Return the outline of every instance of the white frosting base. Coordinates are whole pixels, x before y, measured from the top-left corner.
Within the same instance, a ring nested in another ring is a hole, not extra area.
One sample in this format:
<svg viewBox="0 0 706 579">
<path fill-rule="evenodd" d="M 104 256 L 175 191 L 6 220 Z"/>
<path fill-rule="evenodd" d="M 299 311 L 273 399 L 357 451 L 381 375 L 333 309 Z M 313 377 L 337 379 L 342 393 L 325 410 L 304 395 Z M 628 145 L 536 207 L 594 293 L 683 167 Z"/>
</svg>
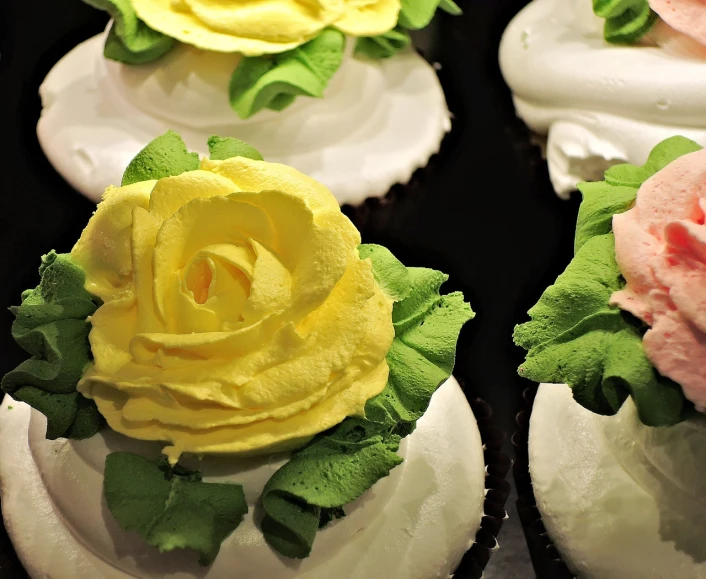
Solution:
<svg viewBox="0 0 706 579">
<path fill-rule="evenodd" d="M 340 203 L 359 204 L 368 197 L 383 196 L 395 183 L 407 183 L 416 169 L 423 166 L 438 149 L 444 134 L 450 130 L 450 118 L 441 86 L 433 68 L 412 50 L 383 61 L 358 60 L 350 56 L 354 42 L 348 39 L 349 51 L 322 99 L 299 97 L 292 106 L 279 113 L 266 110 L 242 121 L 228 105 L 228 84 L 240 56 L 208 52 L 181 45 L 153 65 L 129 66 L 106 60 L 102 55 L 104 36 L 99 34 L 76 47 L 54 66 L 39 89 L 44 108 L 37 129 L 40 144 L 52 164 L 73 187 L 97 202 L 108 185 L 118 185 L 127 164 L 150 140 L 172 128 L 181 134 L 190 150 L 207 156 L 207 138 L 214 134 L 239 138 L 257 148 L 268 161 L 290 165 L 328 186 Z"/>
<path fill-rule="evenodd" d="M 610 45 L 604 41 L 602 31 L 603 21 L 592 13 L 590 0 L 533 0 L 513 20 L 504 33 L 500 48 L 500 64 L 505 79 L 512 91 L 517 112 L 533 131 L 547 136 L 546 154 L 552 183 L 558 195 L 566 198 L 581 180 L 601 180 L 606 167 L 618 162 L 643 164 L 652 148 L 665 138 L 679 134 L 706 145 L 706 61 L 674 55 L 658 47 L 627 47 Z"/>
<path fill-rule="evenodd" d="M 440 387 L 414 433 L 404 443 L 402 453 L 406 461 L 346 509 L 348 515 L 319 532 L 310 558 L 300 561 L 285 559 L 268 547 L 254 522 L 262 516 L 256 502 L 267 479 L 287 458 L 282 456 L 240 461 L 236 473 L 229 459 L 209 458 L 198 465 L 207 482 L 227 480 L 243 483 L 251 510 L 236 531 L 224 542 L 215 563 L 207 568 L 197 566 L 194 553 L 180 552 L 162 555 L 142 542 L 138 535 L 121 531 L 102 501 L 102 471 L 106 454 L 119 449 L 159 454 L 159 446 L 125 438 L 111 431 L 84 441 L 46 441 L 44 416 L 7 397 L 0 408 L 0 488 L 5 525 L 18 554 L 33 579 L 155 579 L 159 578 L 180 579 L 329 579 L 340 576 L 349 579 L 447 579 L 473 542 L 481 521 L 485 491 L 485 470 L 482 445 L 475 418 L 457 382 L 452 378 Z"/>
<path fill-rule="evenodd" d="M 547 531 L 570 569 L 582 579 L 706 579 L 706 480 L 706 418 L 692 419 L 670 428 L 649 428 L 638 421 L 634 405 L 629 399 L 616 417 L 604 417 L 593 414 L 575 402 L 569 388 L 563 385 L 542 384 L 535 400 L 530 422 L 529 447 L 530 472 L 537 504 Z"/>
</svg>

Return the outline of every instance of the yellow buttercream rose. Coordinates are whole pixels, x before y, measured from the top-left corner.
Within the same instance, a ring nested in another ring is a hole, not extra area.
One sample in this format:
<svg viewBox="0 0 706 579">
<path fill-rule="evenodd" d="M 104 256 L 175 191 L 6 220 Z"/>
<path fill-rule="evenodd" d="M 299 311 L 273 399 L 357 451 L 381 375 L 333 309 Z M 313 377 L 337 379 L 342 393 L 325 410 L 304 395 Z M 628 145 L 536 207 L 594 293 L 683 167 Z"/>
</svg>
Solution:
<svg viewBox="0 0 706 579">
<path fill-rule="evenodd" d="M 375 36 L 391 30 L 396 25 L 401 5 L 399 0 L 141 0 L 131 0 L 136 13 L 148 26 L 182 42 L 207 50 L 222 52 L 239 52 L 246 56 L 279 53 L 292 49 L 312 39 L 328 26 L 333 26 L 348 34 L 356 36 Z"/>
<path fill-rule="evenodd" d="M 174 463 L 181 453 L 258 453 L 294 447 L 352 415 L 363 415 L 365 402 L 382 391 L 389 375 L 385 358 L 394 337 L 391 316 L 392 304 L 374 280 L 371 263 L 358 257 L 359 235 L 327 188 L 286 166 L 238 157 L 222 161 L 203 160 L 199 170 L 109 190 L 70 255 L 86 271 L 86 289 L 104 301 L 91 319 L 90 343 L 95 362 L 80 382 L 77 389 L 95 402 L 112 429 L 134 438 L 169 442 L 165 452 Z"/>
</svg>

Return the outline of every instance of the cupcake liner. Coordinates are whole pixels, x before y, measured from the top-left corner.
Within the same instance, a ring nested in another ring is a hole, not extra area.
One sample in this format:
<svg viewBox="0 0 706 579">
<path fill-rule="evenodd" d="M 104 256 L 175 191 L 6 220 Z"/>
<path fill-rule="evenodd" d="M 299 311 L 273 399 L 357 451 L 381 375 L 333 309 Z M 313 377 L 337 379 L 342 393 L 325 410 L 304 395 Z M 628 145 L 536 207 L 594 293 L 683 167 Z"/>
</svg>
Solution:
<svg viewBox="0 0 706 579">
<path fill-rule="evenodd" d="M 507 515 L 504 507 L 510 492 L 510 485 L 506 478 L 511 463 L 509 457 L 500 451 L 506 436 L 503 432 L 491 425 L 492 407 L 481 398 L 469 396 L 469 402 L 475 415 L 483 444 L 486 468 L 484 514 L 473 545 L 466 553 L 452 576 L 456 579 L 480 579 L 493 552 L 498 547 L 497 536 Z M 459 379 L 462 388 L 467 392 L 463 381 Z"/>
<path fill-rule="evenodd" d="M 538 384 L 526 388 L 523 393 L 524 407 L 517 415 L 516 420 L 519 429 L 512 435 L 512 443 L 515 450 L 515 461 L 513 465 L 513 474 L 518 494 L 516 505 L 537 579 L 574 579 L 575 575 L 570 571 L 546 532 L 541 515 L 536 505 L 529 468 L 528 449 L 529 427 L 531 412 L 538 389 Z"/>
</svg>

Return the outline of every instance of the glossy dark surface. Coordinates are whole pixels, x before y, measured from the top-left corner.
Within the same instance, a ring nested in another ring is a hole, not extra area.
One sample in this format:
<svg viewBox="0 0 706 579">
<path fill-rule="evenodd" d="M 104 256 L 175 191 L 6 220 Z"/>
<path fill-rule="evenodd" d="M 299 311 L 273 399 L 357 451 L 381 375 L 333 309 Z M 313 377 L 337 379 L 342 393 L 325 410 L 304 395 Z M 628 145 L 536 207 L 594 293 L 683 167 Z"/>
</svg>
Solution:
<svg viewBox="0 0 706 579">
<path fill-rule="evenodd" d="M 418 42 L 429 59 L 441 64 L 440 75 L 454 119 L 454 128 L 443 144 L 441 153 L 405 187 L 398 187 L 386 202 L 355 212 L 365 241 L 385 244 L 406 264 L 434 267 L 450 274 L 447 291 L 462 289 L 479 316 L 462 331 L 455 372 L 467 382 L 469 396 L 480 396 L 492 405 L 494 425 L 511 434 L 515 428 L 514 418 L 522 404 L 521 395 L 524 384 L 515 373 L 523 353 L 512 345 L 512 329 L 569 260 L 578 201 L 562 202 L 552 192 L 539 150 L 530 144 L 528 131 L 515 117 L 509 92 L 502 80 L 497 62 L 497 48 L 503 28 L 527 0 L 464 0 L 462 18 L 441 17 Z M 76 0 L 4 0 L 0 5 L 0 120 L 3 148 L 0 163 L 0 306 L 0 375 L 22 361 L 22 352 L 10 339 L 11 316 L 6 307 L 18 303 L 22 289 L 36 286 L 39 257 L 48 250 L 69 251 L 93 211 L 94 206 L 64 183 L 42 154 L 34 132 L 40 109 L 38 86 L 53 64 L 74 45 L 103 29 L 107 17 Z M 493 555 L 485 572 L 488 579 L 533 577 L 512 498 L 507 504 L 510 515 L 498 538 L 502 548 Z M 23 576 L 5 535 L 0 532 L 0 578 L 11 579 Z M 512 454 L 512 446 L 506 441 L 506 453 Z"/>
</svg>

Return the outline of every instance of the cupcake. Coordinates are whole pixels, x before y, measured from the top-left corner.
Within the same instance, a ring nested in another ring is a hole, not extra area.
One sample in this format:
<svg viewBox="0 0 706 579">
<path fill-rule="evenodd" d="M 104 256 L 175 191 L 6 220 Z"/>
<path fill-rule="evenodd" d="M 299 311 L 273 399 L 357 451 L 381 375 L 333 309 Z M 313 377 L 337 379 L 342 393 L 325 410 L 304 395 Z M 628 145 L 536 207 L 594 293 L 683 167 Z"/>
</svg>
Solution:
<svg viewBox="0 0 706 579">
<path fill-rule="evenodd" d="M 190 148 L 205 156 L 207 137 L 214 134 L 246 140 L 270 160 L 290 165 L 322 182 L 342 204 L 358 205 L 367 198 L 382 197 L 395 183 L 404 183 L 438 151 L 443 137 L 450 129 L 450 115 L 435 71 L 411 46 L 410 31 L 427 27 L 438 8 L 455 15 L 461 12 L 452 0 L 427 1 L 374 0 L 363 4 L 340 0 L 325 0 L 313 6 L 299 0 L 270 0 L 215 2 L 208 0 L 84 0 L 89 4 L 108 12 L 112 18 L 105 33 L 85 41 L 62 58 L 49 73 L 40 88 L 43 110 L 37 129 L 40 144 L 51 163 L 74 188 L 97 202 L 107 186 L 118 182 L 127 163 L 156 136 L 170 129 L 178 131 Z"/>
<path fill-rule="evenodd" d="M 517 113 L 533 131 L 546 139 L 546 156 L 552 183 L 558 195 L 568 197 L 579 181 L 599 181 L 605 169 L 614 164 L 624 162 L 640 165 L 646 161 L 651 148 L 676 133 L 706 145 L 706 107 L 701 96 L 706 88 L 706 6 L 692 0 L 637 0 L 615 1 L 589 0 L 533 0 L 518 14 L 505 31 L 500 48 L 500 61 L 503 74 L 512 91 Z"/>
<path fill-rule="evenodd" d="M 31 357 L 4 377 L 1 388 L 8 394 L 0 408 L 0 487 L 5 525 L 20 559 L 33 579 L 156 578 L 323 578 L 448 577 L 474 543 L 484 512 L 486 466 L 478 426 L 463 392 L 452 376 L 458 332 L 474 315 L 461 293 L 439 294 L 447 275 L 432 269 L 405 267 L 382 245 L 361 245 L 359 235 L 327 188 L 289 166 L 262 161 L 256 149 L 232 138 L 210 138 L 208 158 L 199 159 L 174 132 L 150 142 L 128 165 L 120 187 L 109 188 L 74 248 L 66 255 L 52 251 L 42 258 L 39 286 L 25 292 L 14 314 L 13 337 Z"/>
<path fill-rule="evenodd" d="M 531 543 L 540 544 L 536 535 L 545 532 L 570 572 L 584 579 L 651 578 L 695 579 L 706 577 L 706 520 L 703 502 L 706 429 L 705 325 L 703 299 L 706 287 L 705 268 L 706 151 L 685 137 L 672 137 L 655 146 L 644 166 L 620 164 L 606 170 L 604 181 L 579 184 L 583 199 L 577 223 L 574 260 L 529 312 L 531 320 L 515 328 L 515 342 L 529 352 L 519 374 L 540 383 L 529 423 L 528 459 L 532 487 L 540 520 L 526 530 Z M 559 571 L 539 576 L 559 577 Z"/>
</svg>

